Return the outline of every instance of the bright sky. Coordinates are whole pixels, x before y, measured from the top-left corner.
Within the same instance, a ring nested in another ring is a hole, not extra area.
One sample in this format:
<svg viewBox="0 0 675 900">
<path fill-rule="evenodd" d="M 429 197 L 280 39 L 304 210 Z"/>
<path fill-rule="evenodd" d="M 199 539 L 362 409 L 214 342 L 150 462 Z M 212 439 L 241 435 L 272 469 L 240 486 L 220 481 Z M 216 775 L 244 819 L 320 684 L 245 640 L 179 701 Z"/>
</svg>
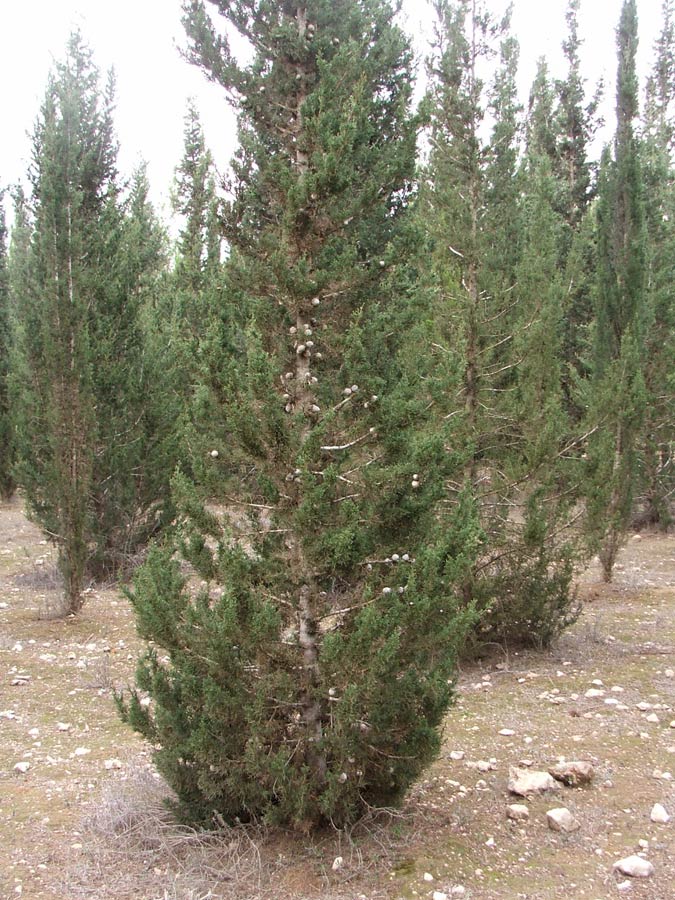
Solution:
<svg viewBox="0 0 675 900">
<path fill-rule="evenodd" d="M 0 7 L 0 108 L 3 131 L 0 140 L 0 187 L 23 179 L 30 160 L 29 133 L 37 116 L 50 67 L 62 57 L 69 33 L 77 26 L 93 50 L 95 62 L 103 72 L 114 65 L 117 77 L 117 132 L 120 143 L 120 169 L 128 175 L 140 159 L 147 159 L 153 195 L 160 208 L 167 195 L 175 168 L 182 154 L 183 122 L 187 98 L 194 95 L 202 115 L 207 141 L 221 170 L 225 169 L 236 140 L 234 118 L 220 89 L 206 81 L 202 73 L 182 60 L 176 47 L 185 44 L 181 23 L 181 0 L 116 0 L 115 4 L 95 0 L 25 0 L 21 3 L 2 0 Z M 553 74 L 564 75 L 559 47 L 565 33 L 564 12 L 567 0 L 515 0 L 514 29 L 521 42 L 521 85 L 525 99 L 539 55 L 547 55 Z M 608 86 L 608 117 L 612 110 L 616 64 L 615 31 L 622 0 L 582 0 L 581 32 L 586 42 L 582 53 L 589 86 L 602 74 Z M 638 0 L 641 69 L 644 74 L 652 57 L 653 42 L 660 28 L 661 0 Z M 410 33 L 416 33 L 418 51 L 424 54 L 425 44 L 422 34 L 428 27 L 429 12 L 425 0 L 403 0 Z M 505 8 L 505 0 L 488 0 L 497 13 Z"/>
</svg>

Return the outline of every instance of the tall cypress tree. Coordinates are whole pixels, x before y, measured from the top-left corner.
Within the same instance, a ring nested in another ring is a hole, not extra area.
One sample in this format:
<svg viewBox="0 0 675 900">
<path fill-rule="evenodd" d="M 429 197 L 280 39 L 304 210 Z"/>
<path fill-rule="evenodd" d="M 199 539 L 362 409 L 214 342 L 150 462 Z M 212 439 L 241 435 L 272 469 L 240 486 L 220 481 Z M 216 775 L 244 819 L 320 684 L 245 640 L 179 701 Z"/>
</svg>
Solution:
<svg viewBox="0 0 675 900">
<path fill-rule="evenodd" d="M 12 434 L 13 429 L 9 394 L 10 325 L 7 233 L 4 206 L 4 192 L 0 190 L 0 499 L 8 499 L 12 496 L 14 489 L 13 465 L 14 459 L 14 442 Z"/>
<path fill-rule="evenodd" d="M 138 683 L 155 701 L 148 709 L 134 693 L 122 713 L 159 747 L 156 762 L 177 792 L 182 816 L 209 822 L 214 815 L 302 824 L 350 822 L 369 807 L 397 800 L 438 749 L 440 722 L 449 701 L 454 647 L 463 634 L 463 616 L 455 615 L 455 587 L 480 535 L 470 516 L 438 535 L 435 512 L 447 464 L 442 437 L 428 433 L 430 390 L 407 359 L 420 360 L 416 338 L 426 319 L 414 304 L 413 277 L 406 262 L 414 232 L 406 219 L 414 172 L 416 126 L 409 113 L 412 54 L 394 19 L 397 11 L 384 0 L 296 0 L 211 4 L 253 47 L 253 62 L 242 67 L 199 0 L 185 7 L 192 59 L 240 102 L 240 149 L 234 164 L 234 198 L 223 217 L 230 248 L 227 289 L 242 298 L 248 316 L 219 375 L 224 440 L 208 453 L 209 464 L 224 475 L 215 505 L 201 506 L 184 478 L 175 482 L 179 505 L 178 543 L 155 550 L 139 577 L 132 597 L 141 632 L 168 655 L 167 663 L 152 648 L 139 663 Z M 180 570 L 175 551 L 190 565 Z"/>
<path fill-rule="evenodd" d="M 604 154 L 599 185 L 598 216 L 598 255 L 592 408 L 596 430 L 589 444 L 591 487 L 588 504 L 589 524 L 597 538 L 604 580 L 611 580 L 613 565 L 630 520 L 637 473 L 637 450 L 645 400 L 643 370 L 644 337 L 647 318 L 646 289 L 646 240 L 643 178 L 635 122 L 638 112 L 638 87 L 635 63 L 638 38 L 636 0 L 625 0 L 617 33 L 618 62 L 616 115 L 617 121 L 613 159 L 608 150 Z"/>
</svg>

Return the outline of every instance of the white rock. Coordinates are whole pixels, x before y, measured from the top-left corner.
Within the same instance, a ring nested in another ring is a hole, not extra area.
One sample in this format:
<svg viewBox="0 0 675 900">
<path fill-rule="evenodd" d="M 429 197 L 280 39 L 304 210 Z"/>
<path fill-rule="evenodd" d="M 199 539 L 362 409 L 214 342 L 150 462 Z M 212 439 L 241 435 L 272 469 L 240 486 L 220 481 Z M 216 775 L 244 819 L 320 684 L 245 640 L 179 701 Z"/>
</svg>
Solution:
<svg viewBox="0 0 675 900">
<path fill-rule="evenodd" d="M 549 829 L 556 831 L 568 833 L 576 830 L 580 827 L 579 824 L 568 809 L 563 807 L 550 810 L 546 812 Z"/>
<path fill-rule="evenodd" d="M 31 728 L 28 733 L 32 738 L 37 738 L 39 735 L 39 729 L 37 728 Z"/>
<path fill-rule="evenodd" d="M 511 767 L 508 784 L 508 792 L 521 796 L 528 796 L 531 794 L 538 794 L 557 790 L 557 784 L 553 777 L 547 772 L 527 770 L 516 767 Z"/>
<path fill-rule="evenodd" d="M 654 875 L 654 867 L 650 862 L 637 855 L 632 855 L 614 863 L 613 869 L 618 871 L 627 876 L 637 878 L 645 878 Z"/>
<path fill-rule="evenodd" d="M 432 896 L 432 900 L 447 900 L 447 894 L 441 891 L 434 891 Z"/>
<path fill-rule="evenodd" d="M 641 711 L 647 711 L 652 709 L 653 705 L 650 703 L 643 701 L 637 704 L 637 708 Z"/>
<path fill-rule="evenodd" d="M 464 759 L 465 755 L 465 751 L 458 751 L 454 750 L 449 753 L 451 759 L 455 761 L 460 761 Z"/>
<path fill-rule="evenodd" d="M 605 695 L 605 691 L 601 689 L 595 688 L 591 688 L 585 692 L 585 697 L 591 699 L 603 697 Z"/>
<path fill-rule="evenodd" d="M 660 721 L 658 715 L 655 714 L 657 713 L 652 713 L 646 717 L 646 721 L 651 723 L 658 724 L 659 724 Z"/>
<path fill-rule="evenodd" d="M 588 784 L 592 781 L 594 774 L 593 766 L 589 762 L 577 760 L 564 762 L 550 768 L 549 772 L 556 780 L 561 782 L 570 787 L 576 787 L 584 784 Z"/>
<path fill-rule="evenodd" d="M 24 774 L 27 773 L 30 768 L 30 763 L 26 761 L 22 761 L 15 764 L 14 771 Z"/>
<path fill-rule="evenodd" d="M 343 857 L 339 856 L 334 859 L 332 866 L 332 870 L 337 871 L 342 867 L 344 862 Z"/>
<path fill-rule="evenodd" d="M 528 807 L 522 804 L 510 804 L 506 810 L 506 815 L 509 820 L 516 821 L 525 821 L 529 819 L 530 815 Z"/>
<path fill-rule="evenodd" d="M 74 755 L 78 757 L 82 757 L 91 753 L 91 749 L 83 747 L 79 747 L 74 750 Z"/>
<path fill-rule="evenodd" d="M 58 721 L 57 726 L 58 731 L 62 732 L 66 732 L 70 730 L 72 726 L 71 725 L 70 723 L 59 722 Z"/>
<path fill-rule="evenodd" d="M 617 884 L 617 890 L 621 892 L 626 892 L 632 889 L 632 885 L 630 881 L 626 880 Z"/>
<path fill-rule="evenodd" d="M 466 888 L 462 885 L 456 885 L 452 887 L 451 892 L 452 896 L 461 897 L 465 896 L 466 892 Z"/>
<path fill-rule="evenodd" d="M 667 678 L 674 678 L 675 676 L 675 670 L 669 668 L 667 669 L 666 669 L 664 673 Z"/>
<path fill-rule="evenodd" d="M 507 728 L 503 728 L 498 732 L 500 736 L 510 737 L 511 736 L 515 735 L 515 731 L 511 729 Z"/>
<path fill-rule="evenodd" d="M 123 766 L 122 762 L 116 758 L 104 760 L 104 768 L 107 770 L 117 770 L 122 768 Z"/>
<path fill-rule="evenodd" d="M 425 872 L 423 876 L 423 880 L 426 882 L 430 882 L 434 881 L 434 877 L 431 873 L 427 872 Z"/>
<path fill-rule="evenodd" d="M 670 816 L 662 805 L 657 803 L 652 808 L 650 816 L 651 821 L 658 824 L 665 824 L 670 820 Z"/>
</svg>

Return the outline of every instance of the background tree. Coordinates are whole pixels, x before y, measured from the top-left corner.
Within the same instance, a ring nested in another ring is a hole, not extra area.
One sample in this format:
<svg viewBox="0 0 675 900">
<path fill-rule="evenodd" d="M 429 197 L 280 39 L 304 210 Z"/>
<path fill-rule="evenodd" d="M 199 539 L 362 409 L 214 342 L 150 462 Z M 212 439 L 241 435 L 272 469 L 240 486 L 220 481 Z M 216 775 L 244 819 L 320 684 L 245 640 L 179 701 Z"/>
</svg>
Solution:
<svg viewBox="0 0 675 900">
<path fill-rule="evenodd" d="M 211 154 L 206 148 L 201 123 L 194 103 L 189 102 L 185 118 L 183 158 L 177 168 L 173 194 L 173 208 L 181 223 L 175 254 L 175 266 L 167 281 L 166 292 L 171 328 L 170 341 L 180 380 L 179 392 L 182 399 L 181 428 L 184 442 L 183 465 L 204 483 L 214 474 L 213 466 L 205 465 L 210 447 L 221 445 L 228 438 L 223 431 L 220 410 L 223 400 L 220 374 L 232 353 L 232 316 L 244 323 L 246 316 L 243 307 L 237 310 L 225 285 L 225 274 L 221 259 L 223 239 L 216 185 L 216 173 Z"/>
<path fill-rule="evenodd" d="M 596 167 L 590 157 L 590 147 L 601 121 L 597 113 L 605 89 L 601 81 L 588 101 L 586 97 L 586 90 L 581 71 L 580 51 L 583 44 L 579 31 L 580 0 L 569 0 L 566 14 L 567 34 L 562 46 L 567 63 L 567 76 L 555 83 L 557 102 L 554 119 L 555 151 L 551 158 L 552 171 L 556 177 L 558 186 L 555 209 L 563 218 L 567 226 L 560 235 L 560 263 L 566 287 L 563 303 L 562 346 L 565 364 L 562 374 L 567 408 L 574 421 L 580 423 L 583 417 L 583 402 L 580 398 L 578 382 L 588 376 L 591 339 L 589 335 L 594 315 L 593 289 L 596 265 L 595 254 L 595 224 L 591 206 L 596 190 Z"/>
<path fill-rule="evenodd" d="M 486 537 L 464 588 L 465 601 L 475 601 L 483 614 L 477 639 L 547 644 L 569 620 L 571 612 L 569 551 L 552 537 L 562 522 L 564 505 L 552 501 L 560 493 L 552 474 L 566 439 L 559 401 L 560 280 L 557 272 L 560 231 L 549 164 L 533 147 L 523 181 L 516 171 L 521 123 L 514 101 L 515 50 L 508 34 L 508 18 L 496 25 L 481 5 L 468 1 L 436 3 L 438 29 L 429 100 L 431 152 L 422 195 L 422 215 L 432 240 L 433 275 L 445 354 L 454 359 L 455 384 L 448 382 L 445 415 L 456 423 L 452 449 L 463 462 L 448 482 L 449 508 L 456 508 L 469 490 Z M 496 56 L 496 44 L 501 42 L 501 56 L 491 93 L 478 77 Z M 531 121 L 531 138 L 545 142 L 543 121 L 547 115 L 544 98 L 534 106 L 542 121 Z M 484 142 L 486 110 L 494 117 L 489 142 Z M 548 369 L 541 359 L 541 340 L 546 340 Z M 522 200 L 528 179 L 531 195 Z M 534 411 L 530 405 L 535 398 L 541 404 Z"/>
<path fill-rule="evenodd" d="M 595 430 L 589 443 L 589 469 L 588 524 L 597 543 L 605 581 L 611 580 L 613 566 L 630 520 L 637 476 L 637 455 L 645 402 L 643 367 L 644 341 L 647 321 L 646 286 L 646 239 L 643 180 L 638 141 L 634 130 L 638 109 L 638 86 L 635 64 L 638 36 L 635 0 L 625 0 L 617 33 L 618 62 L 616 115 L 617 121 L 613 160 L 608 150 L 604 153 L 598 192 L 597 221 L 598 241 L 594 365 L 589 404 Z"/>
<path fill-rule="evenodd" d="M 16 398 L 20 465 L 18 472 L 30 512 L 56 546 L 65 588 L 66 610 L 74 613 L 82 606 L 84 576 L 114 570 L 156 524 L 154 511 L 168 484 L 169 473 L 146 475 L 155 461 L 156 424 L 150 415 L 148 396 L 156 370 L 147 358 L 141 319 L 146 280 L 157 267 L 156 231 L 147 220 L 146 185 L 138 178 L 126 206 L 121 199 L 116 170 L 117 147 L 112 124 L 113 78 L 102 92 L 90 52 L 76 32 L 69 41 L 66 58 L 50 78 L 33 141 L 34 165 L 30 174 L 32 190 L 30 217 L 24 219 L 21 242 L 17 243 L 15 274 L 12 281 L 17 333 Z"/>
<path fill-rule="evenodd" d="M 26 377 L 21 394 L 23 409 L 20 450 L 21 458 L 20 478 L 31 511 L 57 545 L 68 611 L 77 611 L 82 603 L 82 587 L 88 551 L 94 449 L 90 437 L 94 426 L 90 336 L 85 323 L 92 294 L 103 281 L 100 267 L 93 272 L 82 261 L 99 258 L 95 248 L 89 247 L 107 207 L 116 197 L 110 94 L 101 99 L 98 90 L 98 74 L 78 35 L 69 42 L 67 61 L 57 66 L 55 75 L 51 76 L 34 137 L 34 166 L 31 176 L 35 225 L 30 262 L 30 283 L 16 299 Z"/>
<path fill-rule="evenodd" d="M 645 204 L 648 239 L 647 270 L 647 302 L 649 310 L 644 369 L 647 397 L 641 454 L 642 470 L 642 498 L 646 520 L 666 529 L 671 522 L 671 500 L 675 486 L 675 468 L 672 451 L 675 421 L 675 381 L 673 377 L 675 358 L 675 304 L 673 300 L 673 264 L 675 249 L 675 171 L 673 167 L 673 143 L 675 132 L 675 61 L 672 53 L 675 42 L 675 18 L 671 0 L 664 0 L 662 31 L 655 45 L 654 64 L 647 86 L 643 131 L 641 145 L 645 190 Z"/>
<path fill-rule="evenodd" d="M 381 0 L 290 0 L 282 2 L 212 3 L 253 47 L 251 65 L 239 65 L 200 1 L 188 4 L 185 15 L 193 59 L 240 104 L 240 149 L 234 164 L 234 198 L 223 214 L 230 250 L 227 289 L 242 300 L 249 320 L 234 337 L 235 353 L 221 358 L 219 415 L 225 437 L 207 456 L 212 467 L 224 473 L 219 492 L 205 509 L 184 478 L 174 483 L 180 512 L 177 542 L 155 550 L 137 579 L 133 599 L 141 633 L 169 656 L 165 663 L 153 648 L 140 661 L 137 684 L 155 700 L 148 709 L 136 693 L 121 707 L 125 717 L 159 747 L 156 763 L 177 792 L 182 816 L 202 821 L 262 818 L 299 825 L 350 822 L 369 807 L 397 800 L 439 748 L 438 726 L 449 701 L 454 648 L 464 634 L 466 614 L 456 614 L 456 589 L 479 541 L 480 531 L 468 499 L 452 530 L 439 533 L 435 512 L 448 462 L 442 436 L 429 432 L 430 389 L 417 372 L 425 313 L 415 302 L 414 271 L 405 263 L 416 234 L 407 216 L 414 172 L 416 124 L 409 114 L 412 54 L 395 22 L 395 9 Z"/>
<path fill-rule="evenodd" d="M 165 331 L 160 293 L 167 264 L 166 237 L 148 197 L 149 187 L 144 165 L 134 173 L 127 196 L 119 198 L 106 209 L 98 236 L 102 242 L 97 249 L 97 265 L 105 268 L 105 283 L 95 285 L 96 304 L 90 308 L 85 326 L 90 333 L 95 424 L 90 436 L 95 448 L 92 478 L 90 552 L 87 562 L 87 574 L 97 578 L 125 572 L 139 549 L 172 517 L 172 507 L 168 500 L 170 478 L 179 456 L 180 437 L 177 421 L 182 403 L 177 391 L 174 349 L 163 342 Z"/>
<path fill-rule="evenodd" d="M 4 208 L 4 192 L 0 190 L 0 499 L 8 500 L 14 492 L 13 464 L 14 460 L 14 444 L 9 391 L 10 328 L 8 255 L 6 222 Z"/>
</svg>

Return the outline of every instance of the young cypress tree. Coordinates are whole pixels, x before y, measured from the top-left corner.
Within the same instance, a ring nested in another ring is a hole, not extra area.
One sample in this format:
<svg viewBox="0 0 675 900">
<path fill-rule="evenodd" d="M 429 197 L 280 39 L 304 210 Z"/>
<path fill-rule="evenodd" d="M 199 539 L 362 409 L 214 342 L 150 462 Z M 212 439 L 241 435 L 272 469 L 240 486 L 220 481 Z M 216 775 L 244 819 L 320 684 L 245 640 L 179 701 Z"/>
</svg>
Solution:
<svg viewBox="0 0 675 900">
<path fill-rule="evenodd" d="M 452 531 L 437 535 L 435 512 L 448 457 L 441 437 L 428 434 L 429 390 L 402 353 L 417 363 L 424 350 L 414 340 L 426 322 L 413 301 L 407 256 L 412 235 L 406 220 L 414 170 L 416 127 L 409 113 L 412 56 L 407 41 L 394 23 L 395 9 L 383 0 L 323 0 L 229 3 L 211 4 L 253 47 L 253 62 L 240 66 L 201 2 L 188 3 L 186 19 L 192 58 L 240 104 L 240 151 L 235 162 L 234 200 L 224 214 L 230 243 L 227 288 L 244 301 L 248 319 L 218 375 L 224 440 L 209 451 L 208 464 L 224 474 L 218 506 L 203 507 L 184 478 L 175 480 L 179 510 L 178 542 L 155 550 L 137 580 L 132 597 L 141 631 L 164 655 L 151 648 L 140 662 L 137 685 L 154 699 L 147 708 L 136 693 L 121 706 L 124 716 L 157 746 L 156 764 L 177 792 L 181 815 L 199 821 L 257 819 L 302 825 L 350 822 L 367 808 L 398 799 L 439 748 L 439 725 L 450 698 L 454 647 L 464 632 L 464 616 L 455 614 L 455 589 L 480 537 L 470 508 Z"/>
<path fill-rule="evenodd" d="M 605 152 L 602 162 L 597 213 L 598 242 L 594 366 L 590 403 L 595 430 L 589 443 L 590 490 L 587 507 L 590 532 L 597 544 L 605 580 L 611 580 L 614 562 L 630 520 L 637 473 L 637 451 L 645 401 L 643 369 L 644 340 L 647 317 L 646 292 L 646 240 L 643 179 L 638 142 L 634 130 L 638 109 L 638 88 L 635 61 L 638 40 L 636 0 L 625 0 L 617 33 L 618 62 L 616 115 L 617 123 L 613 159 Z"/>
<path fill-rule="evenodd" d="M 7 233 L 4 206 L 4 192 L 0 190 L 0 499 L 8 500 L 12 495 L 15 487 L 13 473 L 14 451 L 13 428 L 9 395 L 10 326 Z"/>
</svg>

